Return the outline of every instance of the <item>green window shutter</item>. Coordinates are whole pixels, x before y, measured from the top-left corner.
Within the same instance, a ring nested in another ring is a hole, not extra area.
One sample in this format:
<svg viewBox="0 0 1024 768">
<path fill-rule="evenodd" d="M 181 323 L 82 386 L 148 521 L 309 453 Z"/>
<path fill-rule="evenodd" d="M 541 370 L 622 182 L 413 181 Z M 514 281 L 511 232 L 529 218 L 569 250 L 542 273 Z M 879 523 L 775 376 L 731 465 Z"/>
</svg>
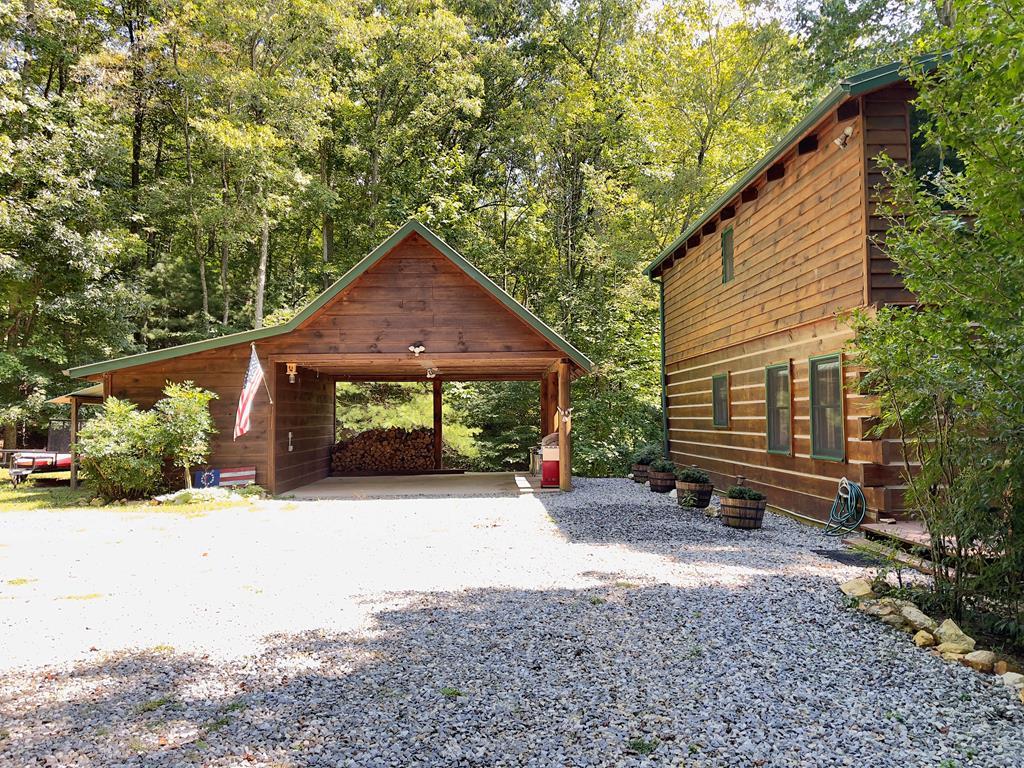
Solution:
<svg viewBox="0 0 1024 768">
<path fill-rule="evenodd" d="M 766 376 L 765 380 L 766 392 L 767 426 L 767 448 L 770 453 L 791 454 L 792 446 L 791 421 L 791 388 L 790 367 L 789 362 L 766 367 Z"/>
<path fill-rule="evenodd" d="M 734 230 L 731 226 L 722 231 L 721 239 L 722 279 L 723 284 L 728 282 L 733 279 L 734 273 Z"/>
<path fill-rule="evenodd" d="M 713 426 L 718 427 L 729 427 L 729 373 L 713 375 L 712 381 Z"/>
<path fill-rule="evenodd" d="M 809 363 L 811 454 L 813 458 L 840 461 L 845 460 L 845 433 L 843 399 L 843 382 L 842 361 L 839 353 L 810 358 Z"/>
</svg>

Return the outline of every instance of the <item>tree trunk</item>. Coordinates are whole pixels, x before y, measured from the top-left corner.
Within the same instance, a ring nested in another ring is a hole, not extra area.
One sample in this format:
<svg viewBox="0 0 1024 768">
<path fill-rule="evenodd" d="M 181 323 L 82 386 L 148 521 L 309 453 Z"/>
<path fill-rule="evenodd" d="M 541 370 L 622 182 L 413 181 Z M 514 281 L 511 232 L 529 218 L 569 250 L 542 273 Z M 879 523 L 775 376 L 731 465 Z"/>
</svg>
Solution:
<svg viewBox="0 0 1024 768">
<path fill-rule="evenodd" d="M 220 247 L 221 251 L 220 270 L 220 281 L 223 304 L 222 325 L 227 326 L 229 322 L 230 302 L 228 273 L 229 263 L 229 245 L 225 236 L 222 236 Z"/>
<path fill-rule="evenodd" d="M 265 293 L 269 246 L 269 217 L 265 208 L 262 213 L 261 234 L 258 268 L 254 306 L 254 327 L 259 328 L 263 327 L 264 307 L 264 297 Z"/>
<path fill-rule="evenodd" d="M 334 256 L 334 225 L 333 218 L 329 211 L 325 210 L 322 214 L 322 258 L 325 265 L 330 263 Z M 331 168 L 331 139 L 324 139 L 321 143 L 320 163 L 321 181 L 328 190 L 332 190 L 331 183 L 332 179 Z M 328 278 L 325 273 L 325 283 Z"/>
</svg>

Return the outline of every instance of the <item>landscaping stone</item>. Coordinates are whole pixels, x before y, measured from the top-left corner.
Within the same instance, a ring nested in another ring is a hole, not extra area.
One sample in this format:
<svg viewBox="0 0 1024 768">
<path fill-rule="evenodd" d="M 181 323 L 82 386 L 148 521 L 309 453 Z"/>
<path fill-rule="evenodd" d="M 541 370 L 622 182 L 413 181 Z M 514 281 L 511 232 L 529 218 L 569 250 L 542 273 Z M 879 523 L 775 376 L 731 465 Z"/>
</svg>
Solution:
<svg viewBox="0 0 1024 768">
<path fill-rule="evenodd" d="M 941 645 L 935 650 L 940 654 L 942 659 L 952 662 L 959 662 L 963 660 L 966 654 L 957 652 L 941 651 Z"/>
<path fill-rule="evenodd" d="M 840 585 L 841 591 L 849 597 L 857 598 L 872 599 L 876 597 L 876 593 L 873 590 L 869 581 L 863 578 L 855 578 Z"/>
<path fill-rule="evenodd" d="M 935 645 L 935 637 L 927 631 L 922 629 L 922 630 L 917 631 L 913 638 L 913 640 L 916 646 L 922 648 L 927 648 Z"/>
<path fill-rule="evenodd" d="M 937 622 L 923 613 L 920 609 L 913 605 L 901 607 L 901 614 L 915 631 L 924 630 L 931 632 L 937 628 Z"/>
<path fill-rule="evenodd" d="M 991 673 L 995 662 L 995 655 L 993 652 L 984 650 L 977 650 L 965 655 L 963 659 L 964 664 L 980 672 Z"/>
<path fill-rule="evenodd" d="M 1002 683 L 1009 688 L 1017 690 L 1024 688 L 1024 674 L 1012 672 L 1006 672 L 1000 676 Z"/>
<path fill-rule="evenodd" d="M 939 651 L 959 653 L 969 653 L 975 649 L 975 640 L 964 633 L 952 619 L 946 619 L 936 628 L 933 634 L 940 643 Z"/>
</svg>

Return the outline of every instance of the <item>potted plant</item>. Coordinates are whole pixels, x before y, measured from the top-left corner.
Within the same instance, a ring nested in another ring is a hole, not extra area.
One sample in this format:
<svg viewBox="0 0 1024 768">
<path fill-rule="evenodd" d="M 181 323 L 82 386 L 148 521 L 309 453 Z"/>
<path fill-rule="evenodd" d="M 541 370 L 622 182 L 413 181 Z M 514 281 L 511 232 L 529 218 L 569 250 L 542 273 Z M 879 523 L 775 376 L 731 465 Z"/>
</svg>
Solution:
<svg viewBox="0 0 1024 768">
<path fill-rule="evenodd" d="M 662 451 L 660 447 L 654 444 L 649 444 L 644 446 L 634 454 L 633 461 L 631 468 L 633 478 L 635 482 L 640 483 L 646 482 L 648 478 L 648 468 L 651 463 L 662 457 Z"/>
<path fill-rule="evenodd" d="M 663 458 L 658 458 L 650 463 L 648 470 L 648 477 L 650 485 L 650 490 L 659 493 L 669 493 L 675 486 L 675 465 L 670 460 Z"/>
<path fill-rule="evenodd" d="M 677 490 L 677 500 L 680 506 L 698 509 L 706 509 L 709 505 L 713 490 L 713 486 L 707 473 L 694 466 L 678 468 L 675 473 L 675 486 Z"/>
<path fill-rule="evenodd" d="M 764 512 L 766 504 L 766 496 L 758 491 L 742 485 L 737 485 L 728 489 L 726 496 L 721 499 L 721 517 L 724 524 L 730 527 L 742 529 L 758 529 L 762 527 Z"/>
</svg>

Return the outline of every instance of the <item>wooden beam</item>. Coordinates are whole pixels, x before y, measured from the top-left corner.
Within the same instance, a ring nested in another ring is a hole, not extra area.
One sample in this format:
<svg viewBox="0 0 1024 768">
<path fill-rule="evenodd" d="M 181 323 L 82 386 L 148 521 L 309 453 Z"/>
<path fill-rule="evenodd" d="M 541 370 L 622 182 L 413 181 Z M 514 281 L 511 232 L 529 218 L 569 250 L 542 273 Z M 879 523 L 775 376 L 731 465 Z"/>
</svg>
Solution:
<svg viewBox="0 0 1024 768">
<path fill-rule="evenodd" d="M 75 444 L 77 440 L 79 413 L 79 399 L 76 397 L 71 397 L 70 438 L 70 485 L 71 489 L 77 489 L 78 485 L 78 474 L 77 470 L 78 458 Z"/>
<path fill-rule="evenodd" d="M 551 421 L 549 410 L 549 376 L 545 374 L 540 377 L 540 434 L 542 439 L 547 433 L 547 428 Z"/>
<path fill-rule="evenodd" d="M 433 379 L 433 464 L 435 470 L 440 470 L 442 466 L 442 384 L 441 379 Z"/>
<path fill-rule="evenodd" d="M 547 419 L 544 425 L 542 437 L 558 431 L 557 411 L 558 399 L 558 369 L 547 374 L 548 381 L 547 392 Z"/>
<path fill-rule="evenodd" d="M 558 367 L 558 405 L 559 409 L 558 418 L 559 450 L 559 486 L 562 491 L 572 491 L 571 470 L 571 447 L 570 443 L 571 435 L 570 422 L 566 417 L 571 415 L 570 371 L 568 361 L 563 360 Z"/>
</svg>

